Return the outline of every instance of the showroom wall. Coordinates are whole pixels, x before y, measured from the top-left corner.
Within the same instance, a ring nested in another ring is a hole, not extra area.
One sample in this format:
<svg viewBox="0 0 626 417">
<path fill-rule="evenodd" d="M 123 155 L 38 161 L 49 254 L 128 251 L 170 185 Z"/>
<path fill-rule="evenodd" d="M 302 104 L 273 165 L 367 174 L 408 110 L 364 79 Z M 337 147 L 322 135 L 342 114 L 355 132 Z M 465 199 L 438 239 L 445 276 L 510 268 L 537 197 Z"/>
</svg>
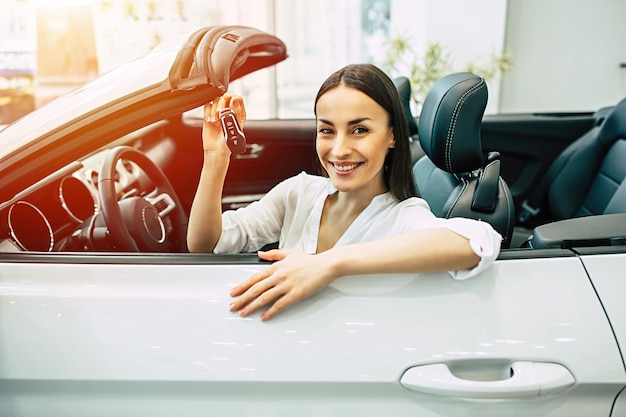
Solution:
<svg viewBox="0 0 626 417">
<path fill-rule="evenodd" d="M 8 103 L 20 101 L 22 107 L 42 104 L 60 94 L 147 51 L 158 43 L 205 25 L 224 24 L 250 25 L 276 34 L 287 43 L 290 59 L 232 86 L 237 93 L 246 95 L 252 118 L 290 118 L 311 117 L 313 99 L 321 81 L 335 69 L 352 62 L 372 62 L 384 67 L 393 76 L 410 75 L 416 65 L 424 65 L 424 56 L 434 44 L 440 48 L 447 72 L 488 66 L 495 58 L 507 58 L 507 70 L 488 77 L 490 96 L 487 112 L 562 111 L 586 111 L 613 104 L 626 95 L 626 47 L 626 27 L 622 21 L 626 13 L 626 2 L 622 0 L 221 0 L 56 0 L 0 0 L 0 109 L 5 110 Z M 408 49 L 397 56 L 393 66 L 387 65 L 394 41 L 405 42 Z M 419 96 L 414 107 L 419 109 Z"/>
<path fill-rule="evenodd" d="M 587 111 L 615 104 L 626 96 L 626 68 L 622 67 L 626 60 L 626 26 L 624 22 L 626 15 L 626 2 L 622 0 L 508 0 L 508 10 L 505 48 L 513 55 L 514 65 L 510 73 L 503 77 L 499 111 L 504 112 L 523 112 L 531 110 L 548 111 Z"/>
</svg>

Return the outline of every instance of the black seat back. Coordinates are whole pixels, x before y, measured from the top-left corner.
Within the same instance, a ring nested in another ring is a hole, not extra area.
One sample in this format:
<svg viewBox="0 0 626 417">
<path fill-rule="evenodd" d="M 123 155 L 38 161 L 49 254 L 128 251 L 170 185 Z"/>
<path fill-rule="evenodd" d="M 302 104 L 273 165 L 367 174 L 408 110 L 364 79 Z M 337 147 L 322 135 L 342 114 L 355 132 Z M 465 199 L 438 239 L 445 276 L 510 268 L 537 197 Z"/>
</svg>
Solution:
<svg viewBox="0 0 626 417">
<path fill-rule="evenodd" d="M 592 215 L 626 213 L 626 98 L 611 110 L 599 126 L 593 128 L 563 151 L 552 164 L 545 179 L 550 183 L 547 200 L 551 213 L 556 220 Z"/>
<path fill-rule="evenodd" d="M 393 79 L 394 84 L 399 94 L 407 121 L 410 135 L 410 140 L 411 160 L 413 164 L 419 159 L 424 156 L 424 153 L 419 142 L 418 135 L 418 128 L 416 120 L 411 109 L 411 103 L 412 97 L 410 80 L 404 76 L 400 76 Z"/>
<path fill-rule="evenodd" d="M 418 126 L 420 144 L 426 155 L 414 164 L 413 173 L 420 196 L 428 202 L 435 215 L 446 218 L 463 217 L 485 221 L 491 224 L 503 237 L 502 248 L 508 248 L 512 237 L 515 217 L 513 200 L 508 186 L 500 176 L 500 164 L 498 152 L 492 152 L 484 159 L 480 134 L 481 124 L 488 97 L 487 86 L 483 78 L 466 72 L 447 75 L 434 83 L 425 100 L 421 111 Z"/>
</svg>

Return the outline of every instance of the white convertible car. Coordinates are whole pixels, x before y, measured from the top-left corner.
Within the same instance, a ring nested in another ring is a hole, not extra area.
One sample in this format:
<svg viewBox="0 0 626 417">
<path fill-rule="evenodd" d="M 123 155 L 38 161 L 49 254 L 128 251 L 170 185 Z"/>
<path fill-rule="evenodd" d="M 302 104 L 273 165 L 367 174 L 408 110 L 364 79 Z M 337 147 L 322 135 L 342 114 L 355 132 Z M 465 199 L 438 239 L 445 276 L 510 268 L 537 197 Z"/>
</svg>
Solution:
<svg viewBox="0 0 626 417">
<path fill-rule="evenodd" d="M 38 416 L 454 416 L 625 416 L 626 283 L 626 164 L 626 108 L 623 103 L 590 114 L 486 115 L 481 100 L 465 102 L 460 117 L 468 137 L 453 140 L 472 143 L 460 151 L 481 154 L 466 176 L 442 168 L 438 160 L 438 128 L 450 126 L 450 116 L 442 112 L 420 114 L 410 119 L 415 139 L 415 173 L 428 168 L 434 177 L 456 178 L 443 195 L 432 192 L 429 184 L 420 184 L 420 190 L 438 215 L 467 215 L 493 222 L 506 238 L 495 266 L 468 281 L 454 281 L 445 273 L 341 278 L 324 290 L 263 323 L 257 313 L 245 318 L 228 311 L 229 289 L 266 265 L 253 254 L 221 255 L 185 253 L 185 225 L 201 167 L 201 122 L 188 112 L 226 91 L 231 81 L 284 60 L 288 53 L 280 38 L 240 25 L 202 28 L 180 42 L 169 43 L 26 116 L 0 132 L 0 416 Z M 313 172 L 315 124 L 312 120 L 251 120 L 246 123 L 247 150 L 233 157 L 223 195 L 223 208 L 237 207 L 259 197 L 280 180 L 303 170 Z M 455 73 L 439 84 L 431 99 L 444 104 L 478 77 Z M 470 194 L 467 212 L 451 210 L 467 190 L 488 190 L 492 203 Z"/>
</svg>

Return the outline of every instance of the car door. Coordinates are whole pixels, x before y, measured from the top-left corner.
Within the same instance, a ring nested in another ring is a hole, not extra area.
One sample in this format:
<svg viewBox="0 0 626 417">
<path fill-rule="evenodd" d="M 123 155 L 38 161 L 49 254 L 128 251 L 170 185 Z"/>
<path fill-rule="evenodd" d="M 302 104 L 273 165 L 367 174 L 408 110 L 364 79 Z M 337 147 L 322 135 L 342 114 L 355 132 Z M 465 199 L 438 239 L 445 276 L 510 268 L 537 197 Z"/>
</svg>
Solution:
<svg viewBox="0 0 626 417">
<path fill-rule="evenodd" d="M 622 253 L 618 255 L 610 252 L 624 252 L 617 247 L 614 251 L 603 249 L 591 248 L 589 249 L 581 249 L 583 262 L 610 321 L 612 328 L 620 347 L 622 353 L 626 347 L 626 315 L 622 300 L 626 284 L 622 272 L 626 266 L 626 254 Z M 626 415 L 626 397 L 625 390 L 622 390 L 613 408 L 612 417 Z"/>
<path fill-rule="evenodd" d="M 87 256 L 27 254 L 6 255 L 0 266 L 0 414 L 15 416 L 163 416 L 167 415 L 274 416 L 313 415 L 410 416 L 609 416 L 614 399 L 626 384 L 622 359 L 610 325 L 580 259 L 568 251 L 554 250 L 504 256 L 485 272 L 467 281 L 453 281 L 446 273 L 345 277 L 265 323 L 256 314 L 243 318 L 228 311 L 229 289 L 266 265 L 253 256 L 177 255 Z"/>
</svg>

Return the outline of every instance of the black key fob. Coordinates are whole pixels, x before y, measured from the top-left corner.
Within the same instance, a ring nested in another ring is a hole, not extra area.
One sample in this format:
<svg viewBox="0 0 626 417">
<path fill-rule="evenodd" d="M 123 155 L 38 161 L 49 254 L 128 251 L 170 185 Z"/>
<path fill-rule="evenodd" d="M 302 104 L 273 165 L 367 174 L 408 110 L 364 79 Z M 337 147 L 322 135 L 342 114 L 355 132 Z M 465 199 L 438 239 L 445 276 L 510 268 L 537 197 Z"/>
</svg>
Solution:
<svg viewBox="0 0 626 417">
<path fill-rule="evenodd" d="M 219 117 L 227 145 L 233 154 L 243 154 L 246 149 L 246 141 L 245 136 L 236 118 L 234 111 L 230 108 L 226 108 L 219 111 Z"/>
</svg>

